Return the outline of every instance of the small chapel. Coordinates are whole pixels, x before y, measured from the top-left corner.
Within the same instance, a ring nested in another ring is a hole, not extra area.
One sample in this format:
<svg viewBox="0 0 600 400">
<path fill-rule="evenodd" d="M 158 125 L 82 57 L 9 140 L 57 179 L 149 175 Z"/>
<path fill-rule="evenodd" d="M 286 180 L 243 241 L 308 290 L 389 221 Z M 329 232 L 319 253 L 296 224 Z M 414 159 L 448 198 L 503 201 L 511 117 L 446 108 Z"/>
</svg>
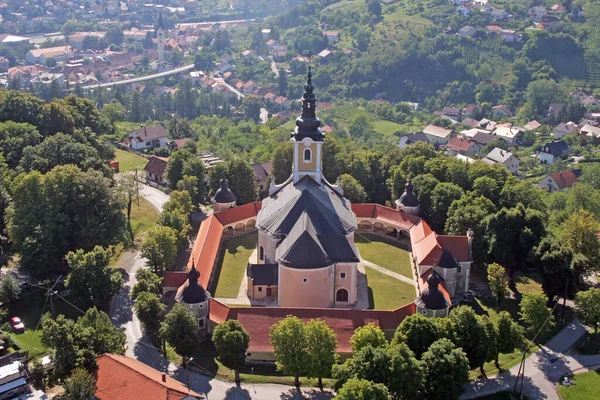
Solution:
<svg viewBox="0 0 600 400">
<path fill-rule="evenodd" d="M 356 228 L 356 219 L 349 200 L 344 197 L 342 188 L 327 181 L 322 173 L 322 150 L 325 139 L 320 122 L 315 113 L 316 97 L 309 67 L 308 79 L 302 101 L 302 114 L 296 121 L 296 127 L 290 138 L 293 144 L 293 174 L 280 185 L 271 184 L 268 197 L 263 200 L 262 207 L 257 216 L 256 226 L 258 234 L 256 263 L 249 264 L 247 274 L 249 278 L 248 293 L 250 298 L 274 297 L 280 307 L 308 307 L 312 308 L 349 307 L 357 303 L 357 267 L 360 259 L 353 239 Z"/>
</svg>

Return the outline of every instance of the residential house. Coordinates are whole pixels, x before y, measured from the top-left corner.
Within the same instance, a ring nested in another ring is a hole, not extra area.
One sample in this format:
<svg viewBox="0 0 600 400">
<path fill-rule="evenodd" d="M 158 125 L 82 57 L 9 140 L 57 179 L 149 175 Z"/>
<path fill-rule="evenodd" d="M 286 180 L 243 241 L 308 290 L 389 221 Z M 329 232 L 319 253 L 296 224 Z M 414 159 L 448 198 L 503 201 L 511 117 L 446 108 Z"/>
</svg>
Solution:
<svg viewBox="0 0 600 400">
<path fill-rule="evenodd" d="M 475 127 L 478 125 L 479 121 L 469 117 L 465 118 L 461 121 L 462 126 L 463 125 L 466 125 L 474 128 Z"/>
<path fill-rule="evenodd" d="M 549 192 L 554 192 L 569 188 L 573 186 L 578 180 L 581 175 L 582 171 L 581 169 L 576 169 L 563 172 L 558 172 L 545 177 L 538 181 L 538 188 L 546 190 Z"/>
<path fill-rule="evenodd" d="M 464 130 L 459 133 L 463 136 L 464 136 L 472 138 L 473 137 L 477 134 L 480 133 L 490 134 L 491 132 L 487 130 L 477 128 L 473 128 L 473 129 Z"/>
<path fill-rule="evenodd" d="M 477 30 L 475 27 L 468 25 L 467 25 L 458 30 L 460 31 L 457 33 L 462 37 L 472 37 L 476 35 L 477 34 Z"/>
<path fill-rule="evenodd" d="M 459 108 L 455 107 L 451 107 L 445 106 L 442 111 L 442 115 L 444 115 L 456 120 L 459 119 L 461 111 Z"/>
<path fill-rule="evenodd" d="M 511 43 L 514 42 L 520 42 L 521 38 L 518 33 L 514 30 L 506 29 L 501 29 L 499 35 L 500 39 L 505 42 Z"/>
<path fill-rule="evenodd" d="M 243 85 L 241 89 L 244 94 L 249 94 L 253 93 L 256 90 L 258 90 L 259 86 L 251 80 L 250 80 L 243 84 Z"/>
<path fill-rule="evenodd" d="M 529 9 L 528 13 L 534 22 L 540 22 L 544 16 L 545 16 L 549 13 L 548 12 L 546 8 L 541 6 L 534 6 Z"/>
<path fill-rule="evenodd" d="M 173 400 L 195 400 L 206 399 L 205 395 L 191 390 L 182 383 L 163 372 L 157 370 L 133 358 L 125 356 L 106 353 L 96 358 L 97 367 L 94 398 L 99 400 L 128 399 L 162 400 L 166 399 Z"/>
<path fill-rule="evenodd" d="M 64 74 L 60 73 L 43 72 L 33 77 L 30 81 L 31 85 L 37 90 L 40 90 L 42 87 L 51 85 L 53 83 L 59 86 L 64 86 L 66 81 Z"/>
<path fill-rule="evenodd" d="M 332 57 L 333 52 L 329 50 L 325 49 L 318 54 L 318 55 L 321 61 L 327 63 Z"/>
<path fill-rule="evenodd" d="M 458 6 L 456 10 L 456 14 L 460 16 L 467 16 L 471 14 L 474 6 L 472 4 L 466 3 L 464 3 L 459 6 Z"/>
<path fill-rule="evenodd" d="M 571 150 L 567 144 L 564 140 L 556 140 L 546 143 L 538 152 L 537 157 L 539 161 L 543 164 L 551 164 L 558 160 L 566 158 L 571 155 Z"/>
<path fill-rule="evenodd" d="M 452 130 L 430 124 L 422 131 L 427 138 L 429 143 L 434 144 L 441 144 L 443 145 L 449 142 L 450 139 L 453 132 Z"/>
<path fill-rule="evenodd" d="M 580 129 L 580 133 L 581 135 L 592 136 L 598 138 L 600 137 L 600 127 L 589 125 L 591 124 L 586 124 Z"/>
<path fill-rule="evenodd" d="M 552 103 L 554 104 L 550 104 L 548 110 L 548 116 L 551 117 L 557 117 L 560 113 L 564 107 L 564 103 Z"/>
<path fill-rule="evenodd" d="M 507 107 L 504 105 L 497 105 L 492 108 L 492 114 L 494 118 L 499 119 L 503 118 L 504 117 L 512 117 L 513 115 L 512 111 Z"/>
<path fill-rule="evenodd" d="M 576 123 L 572 122 L 569 122 L 565 123 L 561 123 L 557 125 L 554 129 L 554 136 L 556 139 L 560 139 L 566 136 L 573 135 L 577 133 L 578 129 L 578 127 Z"/>
<path fill-rule="evenodd" d="M 482 148 L 479 144 L 469 138 L 459 137 L 452 137 L 445 147 L 447 154 L 454 156 L 457 154 L 468 155 L 473 155 L 477 153 Z"/>
<path fill-rule="evenodd" d="M 408 147 L 408 146 L 417 142 L 420 142 L 429 143 L 429 139 L 428 139 L 426 134 L 422 132 L 417 132 L 410 134 L 401 136 L 399 140 L 399 145 L 400 149 L 404 149 Z"/>
<path fill-rule="evenodd" d="M 340 39 L 340 35 L 339 32 L 335 31 L 324 31 L 323 33 L 324 37 L 326 37 L 329 45 L 334 45 L 338 43 Z"/>
<path fill-rule="evenodd" d="M 140 150 L 151 149 L 168 146 L 168 133 L 162 125 L 146 126 L 142 126 L 130 132 L 129 133 L 127 138 L 123 139 L 123 143 L 128 147 L 135 150 Z"/>
<path fill-rule="evenodd" d="M 91 37 L 96 39 L 100 39 L 104 37 L 106 32 L 76 32 L 69 36 L 69 42 L 68 40 L 69 45 L 77 49 L 83 49 L 83 43 L 86 37 Z"/>
<path fill-rule="evenodd" d="M 567 10 L 565 6 L 561 4 L 554 4 L 551 8 L 551 12 L 555 14 L 560 14 L 566 12 Z"/>
<path fill-rule="evenodd" d="M 490 16 L 494 21 L 502 21 L 507 19 L 511 16 L 504 10 L 495 8 L 491 11 Z"/>
<path fill-rule="evenodd" d="M 169 159 L 161 157 L 156 156 L 152 156 L 147 164 L 144 168 L 145 173 L 145 177 L 147 181 L 151 181 L 160 185 L 168 185 L 168 180 L 166 174 Z"/>
<path fill-rule="evenodd" d="M 600 101 L 596 98 L 593 96 L 587 96 L 580 100 L 580 104 L 586 107 L 595 107 L 600 105 Z"/>
<path fill-rule="evenodd" d="M 474 134 L 476 135 L 470 136 L 470 140 L 476 143 L 482 148 L 489 144 L 490 143 L 496 142 L 504 139 L 498 138 L 498 137 L 488 133 L 482 132 L 478 132 Z"/>
<path fill-rule="evenodd" d="M 512 174 L 517 175 L 519 166 L 519 159 L 510 152 L 499 148 L 494 148 L 482 161 L 488 164 L 500 164 L 505 166 Z"/>
<path fill-rule="evenodd" d="M 474 104 L 468 104 L 462 111 L 463 115 L 467 117 L 472 117 L 477 110 L 478 108 L 478 106 Z"/>
<path fill-rule="evenodd" d="M 573 97 L 575 100 L 580 101 L 585 98 L 592 95 L 593 94 L 583 88 L 581 88 L 581 87 L 574 90 L 569 93 L 569 96 Z"/>
<path fill-rule="evenodd" d="M 508 126 L 503 126 L 495 129 L 493 133 L 495 136 L 504 140 L 510 145 L 516 144 L 518 140 L 522 135 L 521 130 L 517 127 L 513 126 L 507 127 Z"/>
<path fill-rule="evenodd" d="M 497 124 L 497 122 L 490 120 L 486 118 L 484 118 L 480 120 L 478 126 L 480 128 L 488 131 L 492 131 Z"/>
<path fill-rule="evenodd" d="M 530 131 L 536 130 L 540 128 L 542 125 L 538 121 L 534 120 L 532 121 L 531 121 L 527 124 L 524 126 L 525 130 Z"/>
<path fill-rule="evenodd" d="M 286 97 L 282 96 L 277 96 L 274 101 L 274 105 L 282 111 L 288 110 L 290 106 L 290 102 Z"/>
<path fill-rule="evenodd" d="M 255 174 L 255 178 L 257 185 L 260 197 L 263 198 L 267 194 L 270 185 L 269 178 L 271 175 L 271 162 L 266 162 L 264 163 L 257 163 L 251 164 Z"/>
</svg>

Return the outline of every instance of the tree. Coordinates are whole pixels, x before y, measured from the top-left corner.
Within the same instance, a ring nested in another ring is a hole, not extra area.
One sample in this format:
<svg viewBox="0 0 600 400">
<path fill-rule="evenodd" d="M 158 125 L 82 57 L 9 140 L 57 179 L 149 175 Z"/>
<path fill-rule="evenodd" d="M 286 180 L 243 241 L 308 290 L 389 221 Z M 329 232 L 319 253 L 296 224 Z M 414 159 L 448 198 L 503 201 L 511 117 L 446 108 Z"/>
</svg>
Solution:
<svg viewBox="0 0 600 400">
<path fill-rule="evenodd" d="M 308 362 L 307 374 L 308 378 L 317 377 L 320 389 L 323 387 L 322 378 L 329 375 L 333 366 L 337 360 L 337 341 L 335 333 L 323 320 L 312 320 L 307 323 L 305 328 Z"/>
<path fill-rule="evenodd" d="M 135 201 L 139 202 L 140 194 L 140 190 L 138 181 L 133 177 L 125 177 L 119 181 L 119 184 L 121 191 L 125 198 L 126 209 L 127 227 L 129 232 L 130 238 L 132 245 L 134 242 L 134 233 L 132 228 L 131 219 L 131 214 L 132 206 Z"/>
<path fill-rule="evenodd" d="M 520 310 L 519 314 L 522 321 L 528 325 L 528 330 L 534 337 L 537 344 L 537 337 L 549 331 L 555 324 L 551 317 L 550 310 L 546 305 L 547 299 L 544 294 L 538 293 L 525 293 L 520 303 Z"/>
<path fill-rule="evenodd" d="M 381 384 L 376 384 L 367 380 L 353 378 L 347 381 L 338 392 L 336 399 L 341 400 L 387 400 L 389 396 L 389 392 L 385 386 Z"/>
<path fill-rule="evenodd" d="M 347 174 L 343 174 L 341 177 L 341 185 L 344 191 L 344 196 L 353 203 L 362 203 L 366 201 L 367 196 L 365 191 L 362 185 L 355 179 L 351 175 Z"/>
<path fill-rule="evenodd" d="M 62 398 L 65 400 L 87 400 L 92 398 L 96 390 L 96 382 L 92 374 L 91 374 L 86 370 L 82 368 L 75 368 L 70 377 L 65 381 L 64 388 L 65 392 Z"/>
<path fill-rule="evenodd" d="M 175 230 L 166 226 L 157 226 L 151 230 L 141 246 L 141 254 L 143 257 L 148 259 L 147 264 L 155 273 L 160 274 L 166 269 L 170 268 L 174 261 L 177 253 L 177 236 Z"/>
<path fill-rule="evenodd" d="M 20 296 L 21 290 L 18 279 L 13 273 L 9 272 L 4 274 L 0 281 L 0 301 L 4 303 L 6 302 L 10 303 L 17 300 Z"/>
<path fill-rule="evenodd" d="M 367 345 L 355 353 L 353 359 L 354 371 L 356 378 L 363 379 L 387 385 L 391 377 L 391 359 L 387 349 L 388 348 L 380 347 L 375 348 L 370 345 Z"/>
<path fill-rule="evenodd" d="M 377 17 L 380 17 L 382 12 L 381 4 L 380 4 L 379 0 L 367 0 L 367 3 L 366 1 L 368 12 L 370 13 Z"/>
<path fill-rule="evenodd" d="M 113 124 L 117 122 L 124 121 L 126 120 L 127 113 L 127 109 L 119 102 L 117 100 L 113 100 L 111 103 L 105 104 L 102 110 L 102 114 Z"/>
<path fill-rule="evenodd" d="M 422 365 L 415 357 L 415 355 L 405 343 L 389 346 L 388 352 L 391 358 L 391 371 L 388 385 L 389 391 L 393 394 L 395 399 L 404 400 L 409 400 L 418 398 L 421 391 L 423 389 L 424 377 Z"/>
<path fill-rule="evenodd" d="M 204 186 L 204 182 L 199 181 L 199 179 L 195 176 L 184 175 L 183 179 L 177 183 L 177 191 L 186 191 L 190 196 L 191 201 L 193 205 L 197 207 L 204 202 L 205 193 Z M 199 189 L 202 188 L 202 190 Z"/>
<path fill-rule="evenodd" d="M 490 345 L 483 322 L 479 316 L 477 316 L 472 308 L 468 306 L 459 306 L 450 313 L 450 318 L 453 323 L 453 328 L 455 333 L 456 345 L 462 348 L 469 360 L 470 367 L 475 368 L 479 367 L 483 376 L 485 373 L 483 368 Z"/>
<path fill-rule="evenodd" d="M 35 361 L 32 363 L 32 367 L 30 371 L 34 386 L 39 389 L 45 389 L 45 384 L 46 372 L 45 368 L 40 361 Z"/>
<path fill-rule="evenodd" d="M 448 339 L 440 339 L 432 344 L 428 351 L 424 353 L 422 358 L 425 381 L 424 389 L 428 399 L 455 399 L 462 393 L 463 385 L 468 381 L 469 367 L 469 361 L 462 349 L 458 348 Z"/>
<path fill-rule="evenodd" d="M 105 249 L 100 246 L 96 246 L 92 251 L 88 252 L 80 249 L 75 252 L 69 252 L 66 257 L 68 263 L 71 269 L 66 281 L 66 287 L 70 289 L 73 296 L 80 305 L 101 307 L 107 305 L 110 301 L 123 287 L 123 279 L 120 272 L 114 269 L 109 266 L 111 259 L 113 253 L 111 249 Z"/>
<path fill-rule="evenodd" d="M 230 186 L 237 197 L 237 202 L 241 205 L 256 201 L 258 197 L 257 189 L 254 170 L 249 163 L 240 159 L 235 159 L 228 162 L 228 178 Z"/>
<path fill-rule="evenodd" d="M 596 266 L 600 263 L 600 240 L 597 235 L 600 230 L 600 225 L 592 213 L 581 208 L 579 211 L 572 214 L 562 225 L 562 230 L 560 238 L 563 243 L 576 254 L 581 254 L 585 256 L 591 265 Z"/>
<path fill-rule="evenodd" d="M 240 106 L 240 110 L 245 117 L 254 121 L 258 123 L 260 119 L 261 108 L 264 106 L 262 100 L 259 96 L 253 95 L 246 95 L 243 99 Z"/>
<path fill-rule="evenodd" d="M 600 289 L 596 288 L 591 288 L 587 290 L 577 293 L 576 297 L 577 315 L 580 321 L 585 325 L 593 327 L 595 335 L 598 333 L 598 327 L 600 323 Z"/>
<path fill-rule="evenodd" d="M 299 388 L 299 375 L 307 370 L 308 355 L 306 351 L 307 344 L 304 323 L 295 316 L 289 315 L 284 319 L 270 328 L 270 342 L 273 347 L 274 354 L 276 361 L 277 370 L 282 371 L 288 375 L 293 375 L 295 378 L 295 386 Z"/>
<path fill-rule="evenodd" d="M 196 349 L 200 339 L 198 332 L 198 325 L 195 317 L 193 313 L 187 309 L 184 305 L 177 303 L 167 315 L 161 325 L 159 332 L 161 337 L 173 347 L 176 353 L 184 357 L 190 357 L 194 350 Z"/>
<path fill-rule="evenodd" d="M 354 332 L 354 333 L 350 339 L 351 349 L 355 353 L 364 347 L 369 345 L 375 348 L 378 347 L 386 347 L 388 344 L 383 331 L 377 326 L 373 322 L 366 325 L 358 328 Z"/>
<path fill-rule="evenodd" d="M 508 287 L 509 281 L 505 268 L 495 262 L 487 266 L 487 276 L 490 288 L 490 289 L 497 300 L 496 311 L 498 311 L 500 307 L 500 302 L 505 296 L 508 291 Z"/>
<path fill-rule="evenodd" d="M 433 191 L 431 199 L 433 213 L 431 221 L 435 231 L 443 231 L 446 224 L 447 215 L 453 201 L 460 199 L 464 193 L 460 187 L 451 183 L 444 182 L 437 185 Z"/>
<path fill-rule="evenodd" d="M 71 113 L 67 107 L 57 101 L 53 101 L 42 108 L 41 117 L 41 124 L 39 125 L 40 133 L 45 136 L 50 136 L 60 132 L 68 135 L 72 135 L 76 126 L 75 121 Z"/>
<path fill-rule="evenodd" d="M 21 266 L 36 277 L 48 277 L 57 272 L 62 272 L 64 256 L 70 251 L 82 250 L 90 251 L 97 245 L 106 247 L 122 239 L 125 222 L 122 202 L 116 190 L 100 172 L 91 170 L 83 172 L 74 165 L 56 167 L 45 175 L 35 172 L 18 175 L 12 186 L 13 202 L 7 211 L 7 231 L 16 251 L 21 254 Z"/>
<path fill-rule="evenodd" d="M 137 282 L 131 290 L 131 298 L 135 301 L 138 295 L 143 292 L 146 292 L 158 295 L 160 294 L 160 286 L 163 279 L 148 269 L 139 268 L 135 275 Z"/>
<path fill-rule="evenodd" d="M 222 364 L 229 368 L 234 369 L 235 373 L 235 382 L 238 383 L 240 382 L 239 370 L 245 366 L 246 362 L 246 356 L 250 339 L 250 335 L 237 320 L 228 320 L 223 323 L 216 326 L 213 332 L 212 339 Z"/>
<path fill-rule="evenodd" d="M 292 173 L 293 161 L 293 150 L 294 148 L 292 142 L 285 142 L 279 144 L 276 148 L 271 158 L 272 162 L 272 174 L 275 179 L 275 183 L 280 184 L 289 178 Z"/>
<path fill-rule="evenodd" d="M 417 358 L 421 358 L 422 354 L 436 341 L 440 338 L 437 332 L 437 327 L 434 319 L 427 318 L 419 314 L 414 314 L 405 318 L 397 328 L 392 341 L 392 345 L 397 345 L 403 343 L 407 345 Z"/>
<path fill-rule="evenodd" d="M 138 318 L 143 325 L 145 330 L 151 337 L 155 338 L 160 328 L 160 325 L 165 316 L 166 305 L 161 303 L 160 299 L 157 294 L 148 292 L 141 292 L 136 297 L 134 305 L 134 310 Z"/>
<path fill-rule="evenodd" d="M 524 343 L 523 328 L 515 322 L 509 313 L 505 311 L 499 313 L 497 320 L 496 318 L 497 340 L 497 345 L 495 357 L 495 365 L 500 371 L 499 358 L 499 353 L 508 354 L 518 349 L 522 348 Z"/>
</svg>

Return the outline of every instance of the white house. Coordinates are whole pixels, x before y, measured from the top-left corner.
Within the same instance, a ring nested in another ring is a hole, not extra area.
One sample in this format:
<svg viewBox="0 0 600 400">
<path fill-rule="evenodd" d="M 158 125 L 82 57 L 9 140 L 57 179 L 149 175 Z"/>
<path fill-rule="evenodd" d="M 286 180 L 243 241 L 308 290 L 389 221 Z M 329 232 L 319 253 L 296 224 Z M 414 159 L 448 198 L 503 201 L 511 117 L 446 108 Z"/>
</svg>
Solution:
<svg viewBox="0 0 600 400">
<path fill-rule="evenodd" d="M 538 159 L 541 163 L 546 164 L 551 164 L 558 160 L 568 157 L 571 153 L 571 150 L 565 141 L 561 140 L 556 140 L 545 144 L 545 146 L 540 149 L 538 153 Z"/>
<path fill-rule="evenodd" d="M 554 128 L 554 136 L 556 139 L 560 139 L 566 136 L 576 134 L 578 127 L 576 123 L 572 122 L 568 122 L 566 123 L 561 123 Z"/>
<path fill-rule="evenodd" d="M 581 135 L 585 135 L 589 136 L 600 137 L 600 127 L 596 127 L 589 124 L 587 124 L 582 127 L 580 131 Z"/>
<path fill-rule="evenodd" d="M 428 140 L 432 144 L 444 144 L 448 143 L 451 137 L 453 130 L 429 124 L 423 131 Z"/>
<path fill-rule="evenodd" d="M 69 57 L 70 51 L 70 46 L 57 46 L 59 47 L 54 47 L 38 49 L 32 49 L 27 52 L 25 57 L 28 64 L 41 64 L 46 65 L 48 59 L 53 58 L 57 62 L 64 62 Z"/>
<path fill-rule="evenodd" d="M 573 184 L 577 182 L 582 172 L 581 168 L 576 170 L 571 170 L 563 172 L 559 172 L 545 177 L 538 181 L 538 187 L 549 192 L 553 192 L 560 191 L 564 189 L 572 187 Z"/>
<path fill-rule="evenodd" d="M 509 144 L 516 144 L 518 139 L 521 134 L 521 130 L 514 126 L 508 127 L 502 126 L 494 130 L 493 134 L 498 137 L 503 139 Z"/>
<path fill-rule="evenodd" d="M 499 148 L 495 148 L 482 160 L 488 164 L 501 164 L 505 166 L 511 173 L 515 175 L 518 173 L 519 163 L 519 159 L 510 152 Z"/>
<path fill-rule="evenodd" d="M 152 126 L 140 126 L 140 128 L 134 130 L 129 133 L 127 138 L 123 139 L 123 143 L 132 149 L 139 150 L 151 149 L 168 146 L 168 133 L 162 125 L 156 125 Z"/>
</svg>

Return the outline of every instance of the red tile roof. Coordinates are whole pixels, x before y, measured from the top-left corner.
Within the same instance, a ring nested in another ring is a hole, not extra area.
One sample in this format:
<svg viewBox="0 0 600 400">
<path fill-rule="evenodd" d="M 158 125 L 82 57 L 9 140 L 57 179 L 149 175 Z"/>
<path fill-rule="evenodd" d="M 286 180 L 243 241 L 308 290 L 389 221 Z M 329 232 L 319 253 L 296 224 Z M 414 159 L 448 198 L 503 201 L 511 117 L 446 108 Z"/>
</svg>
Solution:
<svg viewBox="0 0 600 400">
<path fill-rule="evenodd" d="M 239 221 L 256 216 L 262 207 L 262 203 L 258 202 L 250 203 L 240 206 L 221 211 L 214 214 L 215 216 L 223 226 Z"/>
<path fill-rule="evenodd" d="M 457 262 L 470 262 L 468 240 L 467 236 L 459 236 L 437 235 L 424 220 L 422 220 L 410 229 L 410 237 L 413 256 L 415 256 L 419 265 L 437 265 L 441 259 L 443 250 L 449 251 Z"/>
<path fill-rule="evenodd" d="M 97 376 L 97 388 L 94 395 L 101 400 L 112 400 L 116 399 L 127 400 L 182 400 L 192 396 L 203 399 L 205 397 L 197 393 L 189 390 L 180 382 L 158 371 L 143 363 L 132 358 L 113 354 L 103 354 L 97 358 L 98 367 Z"/>
<path fill-rule="evenodd" d="M 163 176 L 166 171 L 168 164 L 168 158 L 165 158 L 156 156 L 152 156 L 147 164 L 144 168 L 144 170 L 156 176 Z"/>
<path fill-rule="evenodd" d="M 572 186 L 576 183 L 578 179 L 578 175 L 572 170 L 567 171 L 555 173 L 551 175 L 552 179 L 554 180 L 559 188 L 560 189 L 568 188 Z"/>
<path fill-rule="evenodd" d="M 230 312 L 230 308 L 229 306 L 218 301 L 211 297 L 209 306 L 210 314 L 210 320 L 216 324 L 220 324 L 227 320 L 229 316 Z"/>
<path fill-rule="evenodd" d="M 186 268 L 190 270 L 193 263 L 200 274 L 199 282 L 204 288 L 208 287 L 216 258 L 218 254 L 220 242 L 223 231 L 223 226 L 213 214 L 203 221 L 201 225 L 193 247 L 191 255 Z"/>
<path fill-rule="evenodd" d="M 452 137 L 446 146 L 446 148 L 448 148 L 457 151 L 469 151 L 475 144 L 476 143 L 472 141 L 467 139 L 456 137 Z"/>
<path fill-rule="evenodd" d="M 186 281 L 187 277 L 187 273 L 183 271 L 166 271 L 163 276 L 162 287 L 165 288 L 177 288 L 181 286 Z"/>
<path fill-rule="evenodd" d="M 269 333 L 270 327 L 289 315 L 294 315 L 306 322 L 312 319 L 323 319 L 336 334 L 338 345 L 338 352 L 349 353 L 351 349 L 349 341 L 355 329 L 370 323 L 374 323 L 384 329 L 393 331 L 406 316 L 414 314 L 415 310 L 414 302 L 403 307 L 388 311 L 340 309 L 329 308 L 325 309 L 312 308 L 308 309 L 294 308 L 270 307 L 244 308 L 231 308 L 229 319 L 237 319 L 249 332 L 251 337 L 249 351 L 273 351 L 269 341 Z"/>
<path fill-rule="evenodd" d="M 360 218 L 371 218 L 380 220 L 384 222 L 396 225 L 402 229 L 409 230 L 420 221 L 420 218 L 394 209 L 377 204 L 352 204 L 351 207 L 356 216 Z"/>
</svg>

